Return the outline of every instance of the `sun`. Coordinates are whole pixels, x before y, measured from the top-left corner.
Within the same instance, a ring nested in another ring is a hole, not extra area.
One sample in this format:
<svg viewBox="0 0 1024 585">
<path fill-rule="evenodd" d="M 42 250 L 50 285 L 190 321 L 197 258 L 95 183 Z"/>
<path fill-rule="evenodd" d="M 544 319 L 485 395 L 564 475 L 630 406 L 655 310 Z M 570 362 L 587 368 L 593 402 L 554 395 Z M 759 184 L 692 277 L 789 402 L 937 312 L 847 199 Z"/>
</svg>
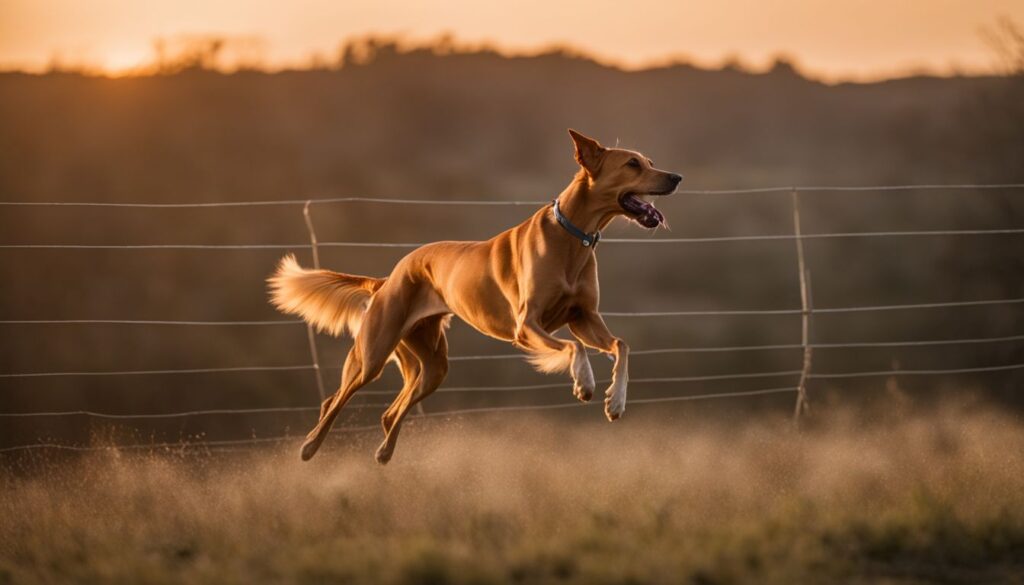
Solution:
<svg viewBox="0 0 1024 585">
<path fill-rule="evenodd" d="M 106 75 L 112 77 L 121 77 L 131 75 L 137 73 L 146 68 L 152 63 L 153 58 L 151 52 L 146 49 L 129 49 L 125 48 L 110 52 L 103 59 L 101 68 Z"/>
</svg>

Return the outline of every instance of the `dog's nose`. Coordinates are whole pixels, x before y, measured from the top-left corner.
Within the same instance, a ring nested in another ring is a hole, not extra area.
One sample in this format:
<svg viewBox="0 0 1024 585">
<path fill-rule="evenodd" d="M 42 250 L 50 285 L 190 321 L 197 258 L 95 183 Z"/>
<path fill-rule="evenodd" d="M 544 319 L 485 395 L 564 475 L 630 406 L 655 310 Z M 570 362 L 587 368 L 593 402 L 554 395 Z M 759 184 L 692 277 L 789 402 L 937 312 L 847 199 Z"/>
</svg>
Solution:
<svg viewBox="0 0 1024 585">
<path fill-rule="evenodd" d="M 683 177 L 679 174 L 673 173 L 669 175 L 669 179 L 676 184 L 680 183 Z"/>
</svg>

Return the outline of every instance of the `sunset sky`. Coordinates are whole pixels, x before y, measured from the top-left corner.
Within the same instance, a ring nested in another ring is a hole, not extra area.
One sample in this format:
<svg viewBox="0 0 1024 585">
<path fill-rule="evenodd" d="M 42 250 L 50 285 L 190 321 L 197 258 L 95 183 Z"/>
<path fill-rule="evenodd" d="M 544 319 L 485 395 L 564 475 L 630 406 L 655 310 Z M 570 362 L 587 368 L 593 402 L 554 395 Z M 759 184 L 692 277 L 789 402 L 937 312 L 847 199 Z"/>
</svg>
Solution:
<svg viewBox="0 0 1024 585">
<path fill-rule="evenodd" d="M 115 73 L 150 61 L 154 38 L 191 34 L 216 34 L 257 39 L 260 54 L 273 66 L 303 65 L 314 52 L 332 58 L 343 38 L 371 33 L 402 34 L 415 42 L 447 32 L 466 43 L 488 42 L 512 52 L 530 51 L 553 44 L 567 44 L 617 64 L 634 67 L 674 58 L 687 58 L 700 64 L 714 65 L 733 54 L 758 67 L 780 52 L 795 58 L 805 72 L 829 79 L 872 79 L 924 68 L 945 74 L 955 69 L 977 72 L 990 71 L 996 58 L 981 33 L 1004 16 L 1024 25 L 1024 0 L 720 0 L 701 2 L 638 0 L 527 0 L 514 2 L 398 0 L 296 0 L 289 2 L 225 0 L 0 0 L 0 67 L 40 70 L 56 55 L 65 63 L 95 65 Z"/>
</svg>

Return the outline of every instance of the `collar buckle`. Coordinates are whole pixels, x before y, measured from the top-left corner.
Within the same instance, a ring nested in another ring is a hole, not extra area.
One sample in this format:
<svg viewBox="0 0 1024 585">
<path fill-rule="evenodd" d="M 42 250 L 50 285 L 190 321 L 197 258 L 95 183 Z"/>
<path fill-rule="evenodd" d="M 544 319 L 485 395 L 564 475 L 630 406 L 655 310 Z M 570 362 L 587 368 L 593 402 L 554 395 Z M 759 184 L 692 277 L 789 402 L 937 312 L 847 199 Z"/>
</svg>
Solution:
<svg viewBox="0 0 1024 585">
<path fill-rule="evenodd" d="M 601 238 L 600 230 L 591 234 L 587 234 L 576 226 L 560 212 L 557 199 L 555 199 L 552 204 L 553 212 L 556 220 L 562 228 L 575 238 L 579 239 L 584 247 L 591 248 L 595 248 Z"/>
</svg>

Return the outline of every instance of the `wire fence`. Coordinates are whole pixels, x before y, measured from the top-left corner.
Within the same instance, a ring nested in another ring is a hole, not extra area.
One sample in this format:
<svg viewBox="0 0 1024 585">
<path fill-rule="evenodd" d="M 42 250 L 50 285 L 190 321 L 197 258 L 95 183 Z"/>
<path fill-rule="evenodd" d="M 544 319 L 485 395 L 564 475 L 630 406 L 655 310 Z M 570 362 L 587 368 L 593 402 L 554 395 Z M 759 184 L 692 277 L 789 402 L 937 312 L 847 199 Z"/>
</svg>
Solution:
<svg viewBox="0 0 1024 585">
<path fill-rule="evenodd" d="M 1024 363 L 1002 364 L 988 366 L 910 370 L 902 369 L 844 372 L 813 372 L 811 356 L 816 349 L 920 347 L 1006 343 L 1024 340 L 1024 334 L 995 337 L 818 343 L 811 341 L 810 326 L 814 315 L 923 310 L 1024 304 L 1024 298 L 956 300 L 908 304 L 835 307 L 813 307 L 809 271 L 804 262 L 804 241 L 826 239 L 908 237 L 973 237 L 1024 234 L 1024 228 L 816 233 L 802 233 L 799 196 L 812 193 L 891 191 L 969 191 L 1024 190 L 1024 184 L 993 184 L 985 185 L 907 185 L 864 187 L 780 187 L 715 190 L 686 190 L 679 193 L 695 195 L 790 193 L 794 216 L 794 233 L 690 238 L 607 238 L 601 244 L 622 245 L 672 244 L 681 245 L 728 242 L 793 241 L 799 258 L 801 308 L 629 312 L 601 311 L 603 316 L 613 318 L 800 316 L 804 331 L 800 343 L 707 347 L 674 347 L 631 350 L 631 356 L 669 354 L 801 350 L 804 355 L 800 369 L 744 373 L 725 373 L 693 376 L 631 379 L 631 384 L 659 384 L 792 377 L 797 385 L 767 389 L 631 399 L 630 405 L 748 397 L 792 393 L 797 394 L 796 417 L 809 410 L 808 383 L 813 380 L 902 376 L 951 375 L 1024 369 Z M 539 206 L 548 201 L 514 201 L 383 199 L 360 197 L 343 197 L 329 199 L 186 203 L 20 202 L 0 202 L 4 207 L 82 207 L 158 209 L 263 206 L 301 206 L 311 242 L 299 244 L 80 244 L 18 243 L 0 244 L 1 249 L 164 250 L 262 250 L 311 249 L 315 266 L 319 266 L 318 249 L 328 247 L 416 248 L 424 243 L 317 241 L 310 212 L 313 205 L 352 203 L 395 205 L 475 206 Z M 341 368 L 320 368 L 313 330 L 299 320 L 217 320 L 57 319 L 0 319 L 0 326 L 99 325 L 204 327 L 246 327 L 307 326 L 312 363 L 289 365 L 249 365 L 194 368 L 165 368 L 138 370 L 10 372 L 0 374 L 0 378 L 14 379 L 64 377 L 190 375 L 239 372 L 314 371 L 319 394 L 325 397 L 321 371 Z M 113 420 L 176 419 L 194 417 L 318 412 L 320 406 L 212 409 L 175 412 L 118 414 L 81 410 L 0 413 L 0 419 L 28 419 L 52 417 L 84 417 Z M 112 446 L 73 445 L 42 442 L 0 448 L 0 453 L 40 449 L 91 451 L 110 449 L 215 449 L 289 441 L 295 437 L 283 436 L 230 440 L 127 444 Z M 418 414 L 418 419 L 509 411 L 564 409 L 589 406 L 576 403 L 555 404 L 525 404 L 456 409 Z M 513 393 L 566 386 L 563 382 L 506 386 L 459 386 L 439 388 L 440 393 Z M 451 356 L 450 361 L 523 360 L 523 354 Z M 395 395 L 395 391 L 363 389 L 361 396 Z M 375 426 L 344 427 L 338 432 L 358 432 L 379 428 Z M 353 408 L 384 407 L 387 403 L 359 402 Z"/>
</svg>

